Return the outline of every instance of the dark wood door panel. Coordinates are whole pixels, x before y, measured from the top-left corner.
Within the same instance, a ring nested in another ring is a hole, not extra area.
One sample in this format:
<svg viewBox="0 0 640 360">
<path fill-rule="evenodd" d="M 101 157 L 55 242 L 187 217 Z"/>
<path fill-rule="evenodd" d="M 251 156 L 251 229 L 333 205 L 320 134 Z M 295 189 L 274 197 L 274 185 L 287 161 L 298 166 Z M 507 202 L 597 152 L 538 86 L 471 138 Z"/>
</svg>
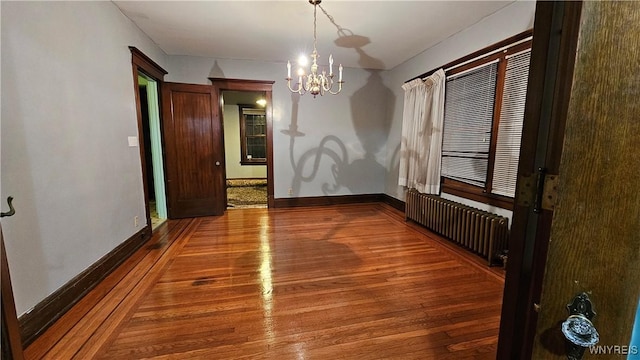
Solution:
<svg viewBox="0 0 640 360">
<path fill-rule="evenodd" d="M 638 67 L 640 59 L 640 6 L 633 2 L 596 2 L 586 1 L 582 4 L 574 69 L 566 118 L 566 126 L 559 169 L 558 192 L 550 233 L 547 261 L 544 275 L 537 328 L 532 359 L 554 359 L 565 350 L 558 324 L 569 316 L 566 305 L 578 294 L 585 292 L 592 300 L 596 315 L 592 320 L 599 333 L 601 349 L 628 346 L 631 335 L 640 292 L 640 267 L 638 230 L 640 223 L 640 195 L 638 191 L 640 160 L 637 154 L 640 143 Z M 624 358 L 626 350 L 607 352 L 603 359 Z M 588 349 L 584 358 L 591 358 Z"/>
<path fill-rule="evenodd" d="M 224 196 L 224 156 L 222 138 L 222 130 L 218 114 L 217 94 L 213 86 L 188 84 L 164 83 L 163 90 L 164 132 L 167 151 L 168 199 L 169 217 L 178 218 L 195 216 L 220 215 L 224 212 L 225 205 Z"/>
<path fill-rule="evenodd" d="M 1 282 L 1 286 L 2 328 L 2 360 L 23 360 L 24 358 L 18 321 L 8 265 L 1 226 L 0 227 L 0 232 Z"/>
<path fill-rule="evenodd" d="M 214 162 L 214 152 L 212 137 L 212 123 L 206 114 L 211 114 L 211 106 L 208 94 L 180 93 L 174 92 L 172 100 L 174 104 L 174 125 L 176 153 L 176 163 L 180 200 L 211 198 L 215 196 L 214 189 L 208 182 L 209 172 L 200 170 L 209 168 Z"/>
</svg>

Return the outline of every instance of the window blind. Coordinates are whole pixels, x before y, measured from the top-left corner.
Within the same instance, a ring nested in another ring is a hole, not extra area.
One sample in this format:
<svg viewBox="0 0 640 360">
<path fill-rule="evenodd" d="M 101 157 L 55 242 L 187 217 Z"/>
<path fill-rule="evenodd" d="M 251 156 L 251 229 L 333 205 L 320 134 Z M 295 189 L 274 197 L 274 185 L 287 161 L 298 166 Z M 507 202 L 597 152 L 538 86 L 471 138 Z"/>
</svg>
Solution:
<svg viewBox="0 0 640 360">
<path fill-rule="evenodd" d="M 445 94 L 445 111 L 442 154 L 442 176 L 474 185 L 484 187 L 486 183 L 488 161 L 491 138 L 492 124 L 497 72 L 497 60 L 461 73 L 453 75 L 447 78 Z"/>
<path fill-rule="evenodd" d="M 497 138 L 492 187 L 491 193 L 514 198 L 517 179 L 517 173 L 525 106 L 530 57 L 530 48 L 529 50 L 507 57 L 507 62 L 504 87 Z"/>
</svg>

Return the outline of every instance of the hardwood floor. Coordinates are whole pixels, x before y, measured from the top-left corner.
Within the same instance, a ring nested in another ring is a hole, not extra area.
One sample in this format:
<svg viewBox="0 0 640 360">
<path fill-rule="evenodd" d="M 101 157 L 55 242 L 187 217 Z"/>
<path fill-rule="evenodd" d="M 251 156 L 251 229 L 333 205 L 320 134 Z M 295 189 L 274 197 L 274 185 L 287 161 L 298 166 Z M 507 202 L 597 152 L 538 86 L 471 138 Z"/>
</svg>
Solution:
<svg viewBox="0 0 640 360">
<path fill-rule="evenodd" d="M 481 259 L 404 220 L 403 214 L 385 204 L 373 204 L 271 210 L 263 209 L 228 210 L 224 216 L 168 221 L 157 230 L 149 243 L 128 260 L 26 350 L 27 359 L 435 359 L 495 359 L 503 283 L 499 270 L 486 268 Z"/>
</svg>

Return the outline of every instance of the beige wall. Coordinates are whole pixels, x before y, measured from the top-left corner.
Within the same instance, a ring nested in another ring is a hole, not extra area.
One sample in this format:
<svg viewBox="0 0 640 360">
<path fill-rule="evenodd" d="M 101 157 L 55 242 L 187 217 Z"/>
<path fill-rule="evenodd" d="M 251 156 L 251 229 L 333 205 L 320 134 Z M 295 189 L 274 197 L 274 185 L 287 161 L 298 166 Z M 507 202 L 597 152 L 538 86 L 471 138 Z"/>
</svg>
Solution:
<svg viewBox="0 0 640 360">
<path fill-rule="evenodd" d="M 1 197 L 14 196 L 17 214 L 2 221 L 18 314 L 22 314 L 141 229 L 144 224 L 145 214 L 139 147 L 128 147 L 128 136 L 138 137 L 134 89 L 129 46 L 135 46 L 164 67 L 165 54 L 110 2 L 11 2 L 1 1 L 1 63 L 2 69 L 1 148 Z M 140 219 L 139 226 L 134 225 L 135 215 Z"/>
<path fill-rule="evenodd" d="M 167 80 L 177 82 L 209 84 L 208 77 L 219 77 L 262 80 L 274 80 L 272 96 L 273 110 L 274 194 L 275 198 L 383 193 L 384 189 L 385 170 L 383 166 L 386 153 L 383 149 L 391 120 L 386 117 L 387 98 L 392 94 L 382 83 L 380 72 L 349 68 L 344 69 L 345 88 L 339 96 L 327 95 L 314 98 L 310 95 L 296 96 L 291 93 L 284 80 L 286 73 L 286 63 L 220 59 L 184 56 L 170 56 Z"/>
</svg>

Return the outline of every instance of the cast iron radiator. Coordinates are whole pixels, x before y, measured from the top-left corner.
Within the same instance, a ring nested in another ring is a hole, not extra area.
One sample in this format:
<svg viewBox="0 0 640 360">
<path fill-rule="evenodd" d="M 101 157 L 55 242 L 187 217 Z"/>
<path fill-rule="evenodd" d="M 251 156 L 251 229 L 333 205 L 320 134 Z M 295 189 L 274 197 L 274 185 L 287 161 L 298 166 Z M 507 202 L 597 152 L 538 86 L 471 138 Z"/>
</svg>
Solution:
<svg viewBox="0 0 640 360">
<path fill-rule="evenodd" d="M 412 189 L 407 192 L 406 201 L 405 220 L 412 220 L 441 235 L 473 252 L 486 258 L 490 267 L 507 247 L 509 233 L 508 226 L 508 218 L 484 211 L 433 195 L 424 194 Z"/>
</svg>

